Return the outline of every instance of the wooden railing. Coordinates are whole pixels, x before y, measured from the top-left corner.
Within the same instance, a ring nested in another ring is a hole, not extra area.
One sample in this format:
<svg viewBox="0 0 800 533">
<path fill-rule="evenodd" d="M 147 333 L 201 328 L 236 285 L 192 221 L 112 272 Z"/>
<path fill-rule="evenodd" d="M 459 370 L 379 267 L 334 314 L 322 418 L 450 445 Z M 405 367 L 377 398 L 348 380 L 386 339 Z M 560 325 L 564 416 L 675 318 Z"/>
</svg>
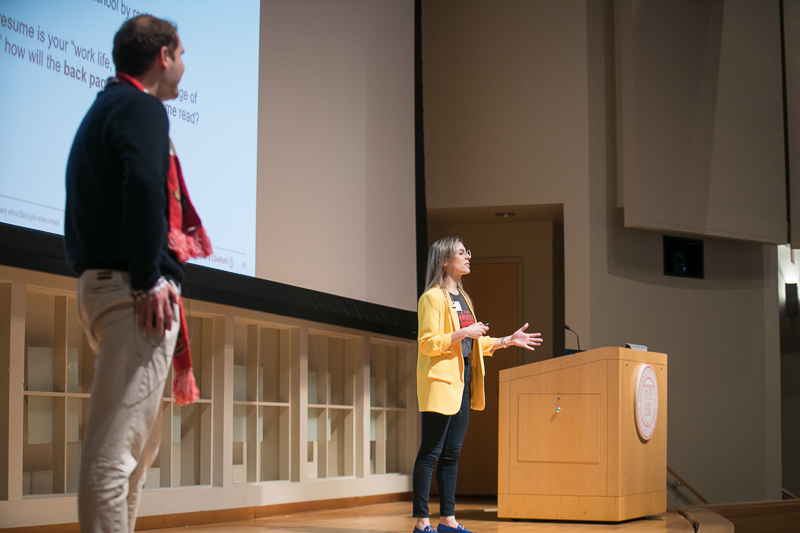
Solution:
<svg viewBox="0 0 800 533">
<path fill-rule="evenodd" d="M 794 499 L 790 500 L 716 505 L 711 505 L 706 508 L 724 517 L 733 524 L 736 533 L 800 533 L 800 500 Z"/>
<path fill-rule="evenodd" d="M 673 486 L 684 488 L 703 504 L 680 507 L 679 512 L 692 524 L 697 533 L 726 533 L 734 531 L 738 533 L 786 533 L 791 532 L 800 533 L 800 499 L 788 490 L 782 489 L 782 501 L 772 501 L 726 504 L 712 504 L 671 468 L 667 466 L 668 473 L 674 478 Z"/>
<path fill-rule="evenodd" d="M 668 473 L 676 480 L 677 486 L 685 487 L 689 491 L 704 504 L 709 504 L 709 501 L 706 499 L 696 490 L 690 485 L 668 465 L 667 468 Z"/>
</svg>

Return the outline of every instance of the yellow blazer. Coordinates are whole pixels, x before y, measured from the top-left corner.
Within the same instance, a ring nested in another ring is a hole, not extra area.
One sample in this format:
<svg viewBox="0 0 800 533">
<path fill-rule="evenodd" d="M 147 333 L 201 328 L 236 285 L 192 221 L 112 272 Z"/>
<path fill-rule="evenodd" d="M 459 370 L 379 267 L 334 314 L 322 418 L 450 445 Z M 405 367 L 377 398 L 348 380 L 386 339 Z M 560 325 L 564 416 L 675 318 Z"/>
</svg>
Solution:
<svg viewBox="0 0 800 533">
<path fill-rule="evenodd" d="M 443 288 L 435 287 L 423 294 L 418 303 L 418 319 L 419 323 L 418 340 L 417 391 L 419 410 L 436 412 L 452 416 L 460 409 L 464 387 L 464 365 L 461 341 L 452 342 L 452 333 L 460 329 L 460 323 L 450 295 Z M 471 355 L 471 408 L 475 410 L 483 410 L 485 406 L 484 383 L 485 372 L 483 357 L 493 355 L 491 348 L 496 340 L 491 337 L 486 336 L 473 340 L 473 349 Z M 471 305 L 469 310 L 476 316 Z"/>
</svg>

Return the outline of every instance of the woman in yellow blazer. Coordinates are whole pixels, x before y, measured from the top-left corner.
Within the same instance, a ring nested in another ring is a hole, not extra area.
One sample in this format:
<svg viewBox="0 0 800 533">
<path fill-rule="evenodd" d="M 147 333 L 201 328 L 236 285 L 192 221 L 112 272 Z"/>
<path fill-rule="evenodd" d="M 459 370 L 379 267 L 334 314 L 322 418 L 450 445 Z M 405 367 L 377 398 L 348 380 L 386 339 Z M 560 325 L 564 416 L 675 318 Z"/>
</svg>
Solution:
<svg viewBox="0 0 800 533">
<path fill-rule="evenodd" d="M 500 338 L 487 337 L 488 325 L 476 321 L 472 303 L 462 286 L 461 277 L 469 273 L 471 253 L 456 236 L 435 241 L 429 252 L 426 277 L 426 289 L 418 304 L 418 340 L 417 389 L 419 409 L 422 413 L 422 440 L 413 471 L 413 515 L 417 521 L 413 533 L 450 532 L 471 533 L 455 520 L 455 491 L 458 458 L 467 427 L 470 409 L 483 410 L 485 405 L 484 388 L 484 357 L 492 355 L 496 349 L 513 345 L 532 350 L 541 343 L 541 335 L 524 333 L 528 323 L 509 336 Z M 436 463 L 440 503 L 439 524 L 436 531 L 430 525 L 428 502 L 433 467 Z"/>
</svg>

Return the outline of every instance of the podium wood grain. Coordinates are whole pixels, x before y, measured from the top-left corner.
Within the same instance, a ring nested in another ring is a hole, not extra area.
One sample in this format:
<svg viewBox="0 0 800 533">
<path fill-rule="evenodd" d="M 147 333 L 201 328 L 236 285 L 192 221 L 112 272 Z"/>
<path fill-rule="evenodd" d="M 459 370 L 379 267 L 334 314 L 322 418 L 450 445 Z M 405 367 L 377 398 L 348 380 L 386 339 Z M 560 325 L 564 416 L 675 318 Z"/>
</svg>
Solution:
<svg viewBox="0 0 800 533">
<path fill-rule="evenodd" d="M 498 517 L 559 520 L 620 521 L 663 513 L 666 509 L 667 361 L 667 355 L 619 348 L 603 348 L 505 370 L 500 373 L 498 459 Z M 658 417 L 654 434 L 648 442 L 638 436 L 635 418 L 635 379 L 642 363 L 650 363 L 655 370 L 659 389 Z"/>
</svg>

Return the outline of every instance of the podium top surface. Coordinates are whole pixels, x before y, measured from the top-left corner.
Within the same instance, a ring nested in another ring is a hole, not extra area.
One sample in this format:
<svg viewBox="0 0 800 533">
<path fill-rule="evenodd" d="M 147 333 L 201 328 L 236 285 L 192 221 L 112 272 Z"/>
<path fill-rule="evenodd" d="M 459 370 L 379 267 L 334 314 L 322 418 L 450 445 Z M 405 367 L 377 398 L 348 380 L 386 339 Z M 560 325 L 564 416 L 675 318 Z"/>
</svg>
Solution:
<svg viewBox="0 0 800 533">
<path fill-rule="evenodd" d="M 604 347 L 545 360 L 499 371 L 499 379 L 500 383 L 539 374 L 555 371 L 604 360 L 627 361 L 639 363 L 649 363 L 655 365 L 667 366 L 667 354 L 648 352 L 619 347 Z"/>
</svg>

